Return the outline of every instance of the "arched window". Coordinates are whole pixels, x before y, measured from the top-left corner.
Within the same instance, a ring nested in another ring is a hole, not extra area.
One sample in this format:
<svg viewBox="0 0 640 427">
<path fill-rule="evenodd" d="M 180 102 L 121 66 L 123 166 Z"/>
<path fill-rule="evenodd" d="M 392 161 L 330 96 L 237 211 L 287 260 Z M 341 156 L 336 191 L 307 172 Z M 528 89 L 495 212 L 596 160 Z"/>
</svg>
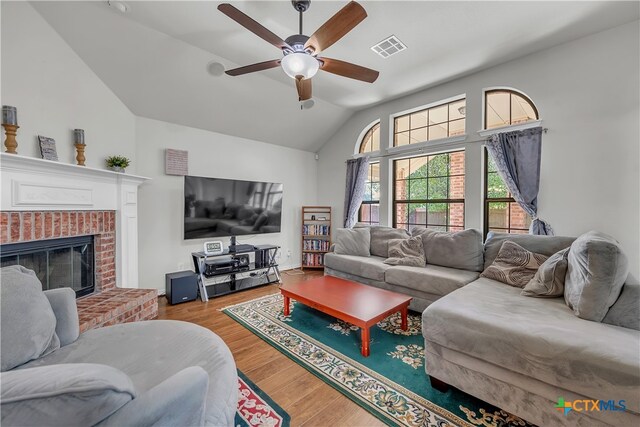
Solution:
<svg viewBox="0 0 640 427">
<path fill-rule="evenodd" d="M 359 222 L 374 225 L 379 225 L 379 209 L 380 187 L 380 165 L 379 161 L 369 162 L 368 174 L 364 198 L 359 211 Z M 380 151 L 380 121 L 370 127 L 365 133 L 360 143 L 359 149 L 359 153 L 363 154 Z"/>
<path fill-rule="evenodd" d="M 381 123 L 377 122 L 368 129 L 361 141 L 359 149 L 359 153 L 366 153 L 375 152 L 380 150 L 380 124 Z"/>
<path fill-rule="evenodd" d="M 525 95 L 514 90 L 506 89 L 497 89 L 485 91 L 485 102 L 484 109 L 485 113 L 484 124 L 484 129 L 489 129 L 512 125 L 516 125 L 530 121 L 534 121 L 539 119 L 538 112 L 533 102 Z"/>
</svg>

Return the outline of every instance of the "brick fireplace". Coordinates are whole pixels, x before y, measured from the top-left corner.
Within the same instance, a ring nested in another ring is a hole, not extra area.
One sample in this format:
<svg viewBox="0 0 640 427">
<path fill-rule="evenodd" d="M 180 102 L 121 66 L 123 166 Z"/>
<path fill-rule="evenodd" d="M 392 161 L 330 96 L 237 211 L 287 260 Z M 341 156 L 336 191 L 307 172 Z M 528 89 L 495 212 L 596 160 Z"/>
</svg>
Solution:
<svg viewBox="0 0 640 427">
<path fill-rule="evenodd" d="M 157 314 L 157 291 L 153 289 L 137 289 L 137 188 L 146 178 L 78 166 L 2 153 L 0 165 L 2 187 L 0 221 L 0 245 L 8 245 L 82 236 L 93 236 L 94 252 L 95 290 L 93 294 L 77 298 L 81 332 L 94 328 L 119 323 L 155 318 Z"/>
</svg>

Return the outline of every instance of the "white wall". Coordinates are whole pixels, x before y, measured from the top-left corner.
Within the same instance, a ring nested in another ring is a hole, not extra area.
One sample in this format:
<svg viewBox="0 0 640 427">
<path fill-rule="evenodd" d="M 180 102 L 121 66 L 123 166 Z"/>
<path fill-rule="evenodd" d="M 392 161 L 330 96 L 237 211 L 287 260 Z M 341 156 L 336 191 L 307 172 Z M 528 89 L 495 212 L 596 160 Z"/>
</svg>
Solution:
<svg viewBox="0 0 640 427">
<path fill-rule="evenodd" d="M 300 267 L 300 215 L 301 205 L 316 205 L 317 173 L 317 164 L 312 153 L 144 118 L 137 118 L 136 125 L 137 157 L 139 161 L 137 173 L 153 179 L 139 189 L 139 266 L 141 287 L 164 289 L 164 273 L 193 268 L 190 252 L 202 250 L 203 241 L 216 239 L 183 240 L 183 177 L 164 175 L 165 148 L 181 149 L 189 152 L 189 175 L 284 183 L 282 229 L 280 233 L 238 237 L 238 243 L 260 244 L 273 243 L 281 246 L 281 269 Z M 224 244 L 228 245 L 228 238 L 222 238 Z M 287 257 L 287 250 L 291 250 L 291 258 Z"/>
<path fill-rule="evenodd" d="M 344 160 L 351 156 L 358 136 L 364 127 L 376 119 L 381 119 L 381 146 L 388 146 L 390 128 L 388 115 L 464 93 L 467 97 L 467 142 L 453 146 L 466 148 L 466 227 L 482 228 L 482 144 L 476 132 L 482 127 L 482 89 L 494 86 L 509 86 L 520 90 L 530 96 L 538 108 L 545 127 L 550 129 L 543 137 L 543 145 L 539 202 L 539 216 L 551 224 L 558 235 L 578 235 L 592 229 L 608 233 L 620 241 L 629 256 L 632 281 L 640 278 L 640 178 L 639 43 L 640 23 L 636 21 L 622 26 L 561 45 L 401 98 L 364 110 L 353 116 L 319 151 L 318 203 L 333 205 L 337 227 L 343 210 L 345 171 Z M 390 224 L 390 204 L 386 186 L 381 196 L 381 208 L 384 218 Z M 381 182 L 389 182 L 389 158 L 381 162 Z"/>
<path fill-rule="evenodd" d="M 37 137 L 41 135 L 55 138 L 59 162 L 75 164 L 75 149 L 73 145 L 73 128 L 85 129 L 86 151 L 86 166 L 106 168 L 104 160 L 108 155 L 124 155 L 133 161 L 127 172 L 136 172 L 135 145 L 135 124 L 134 115 L 90 69 L 41 16 L 26 2 L 1 2 L 1 49 L 2 53 L 1 104 L 17 106 L 19 127 L 17 138 L 19 155 L 41 158 Z"/>
</svg>

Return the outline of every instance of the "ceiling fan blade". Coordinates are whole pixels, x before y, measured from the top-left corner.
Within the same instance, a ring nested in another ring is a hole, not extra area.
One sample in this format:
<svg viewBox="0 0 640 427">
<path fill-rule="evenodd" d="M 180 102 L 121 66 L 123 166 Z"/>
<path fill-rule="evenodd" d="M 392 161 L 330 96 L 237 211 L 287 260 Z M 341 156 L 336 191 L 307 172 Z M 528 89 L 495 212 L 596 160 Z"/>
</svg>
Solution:
<svg viewBox="0 0 640 427">
<path fill-rule="evenodd" d="M 323 50 L 325 50 L 345 35 L 367 17 L 367 13 L 363 7 L 355 1 L 351 1 L 320 27 L 306 42 L 305 48 L 312 48 L 316 54 Z"/>
<path fill-rule="evenodd" d="M 379 77 L 379 72 L 371 69 L 347 62 L 339 60 L 322 57 L 317 59 L 321 62 L 320 69 L 338 75 L 370 83 L 373 83 Z"/>
<path fill-rule="evenodd" d="M 236 76 L 250 73 L 269 69 L 277 67 L 280 65 L 281 61 L 280 59 L 275 59 L 277 60 L 272 60 L 253 64 L 229 70 L 226 71 L 226 74 L 232 76 Z"/>
<path fill-rule="evenodd" d="M 226 3 L 218 5 L 218 9 L 223 13 L 247 29 L 268 42 L 281 49 L 287 48 L 292 49 L 290 45 L 283 40 L 278 36 L 230 4 Z"/>
<path fill-rule="evenodd" d="M 299 101 L 309 100 L 312 96 L 312 86 L 311 79 L 305 79 L 301 77 L 296 78 L 296 86 L 298 93 L 299 97 Z"/>
</svg>

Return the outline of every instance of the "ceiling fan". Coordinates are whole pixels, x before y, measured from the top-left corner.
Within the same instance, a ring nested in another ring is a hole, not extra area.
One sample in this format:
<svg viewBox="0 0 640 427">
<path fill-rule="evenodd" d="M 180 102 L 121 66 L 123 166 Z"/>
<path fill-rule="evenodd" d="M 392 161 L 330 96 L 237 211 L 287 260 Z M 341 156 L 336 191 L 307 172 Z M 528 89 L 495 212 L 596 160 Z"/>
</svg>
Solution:
<svg viewBox="0 0 640 427">
<path fill-rule="evenodd" d="M 226 71 L 229 76 L 236 76 L 269 69 L 281 66 L 285 73 L 295 80 L 299 101 L 309 100 L 312 96 L 311 78 L 316 74 L 319 69 L 338 75 L 366 82 L 372 83 L 377 79 L 379 72 L 371 69 L 340 60 L 317 56 L 320 52 L 325 50 L 344 36 L 363 20 L 367 15 L 363 7 L 355 1 L 350 2 L 327 21 L 314 33 L 310 37 L 303 34 L 303 14 L 310 6 L 311 0 L 292 0 L 292 4 L 295 10 L 299 12 L 299 34 L 294 34 L 284 40 L 230 4 L 226 3 L 218 6 L 220 11 L 253 33 L 282 50 L 283 58 L 263 62 L 245 66 Z"/>
</svg>

